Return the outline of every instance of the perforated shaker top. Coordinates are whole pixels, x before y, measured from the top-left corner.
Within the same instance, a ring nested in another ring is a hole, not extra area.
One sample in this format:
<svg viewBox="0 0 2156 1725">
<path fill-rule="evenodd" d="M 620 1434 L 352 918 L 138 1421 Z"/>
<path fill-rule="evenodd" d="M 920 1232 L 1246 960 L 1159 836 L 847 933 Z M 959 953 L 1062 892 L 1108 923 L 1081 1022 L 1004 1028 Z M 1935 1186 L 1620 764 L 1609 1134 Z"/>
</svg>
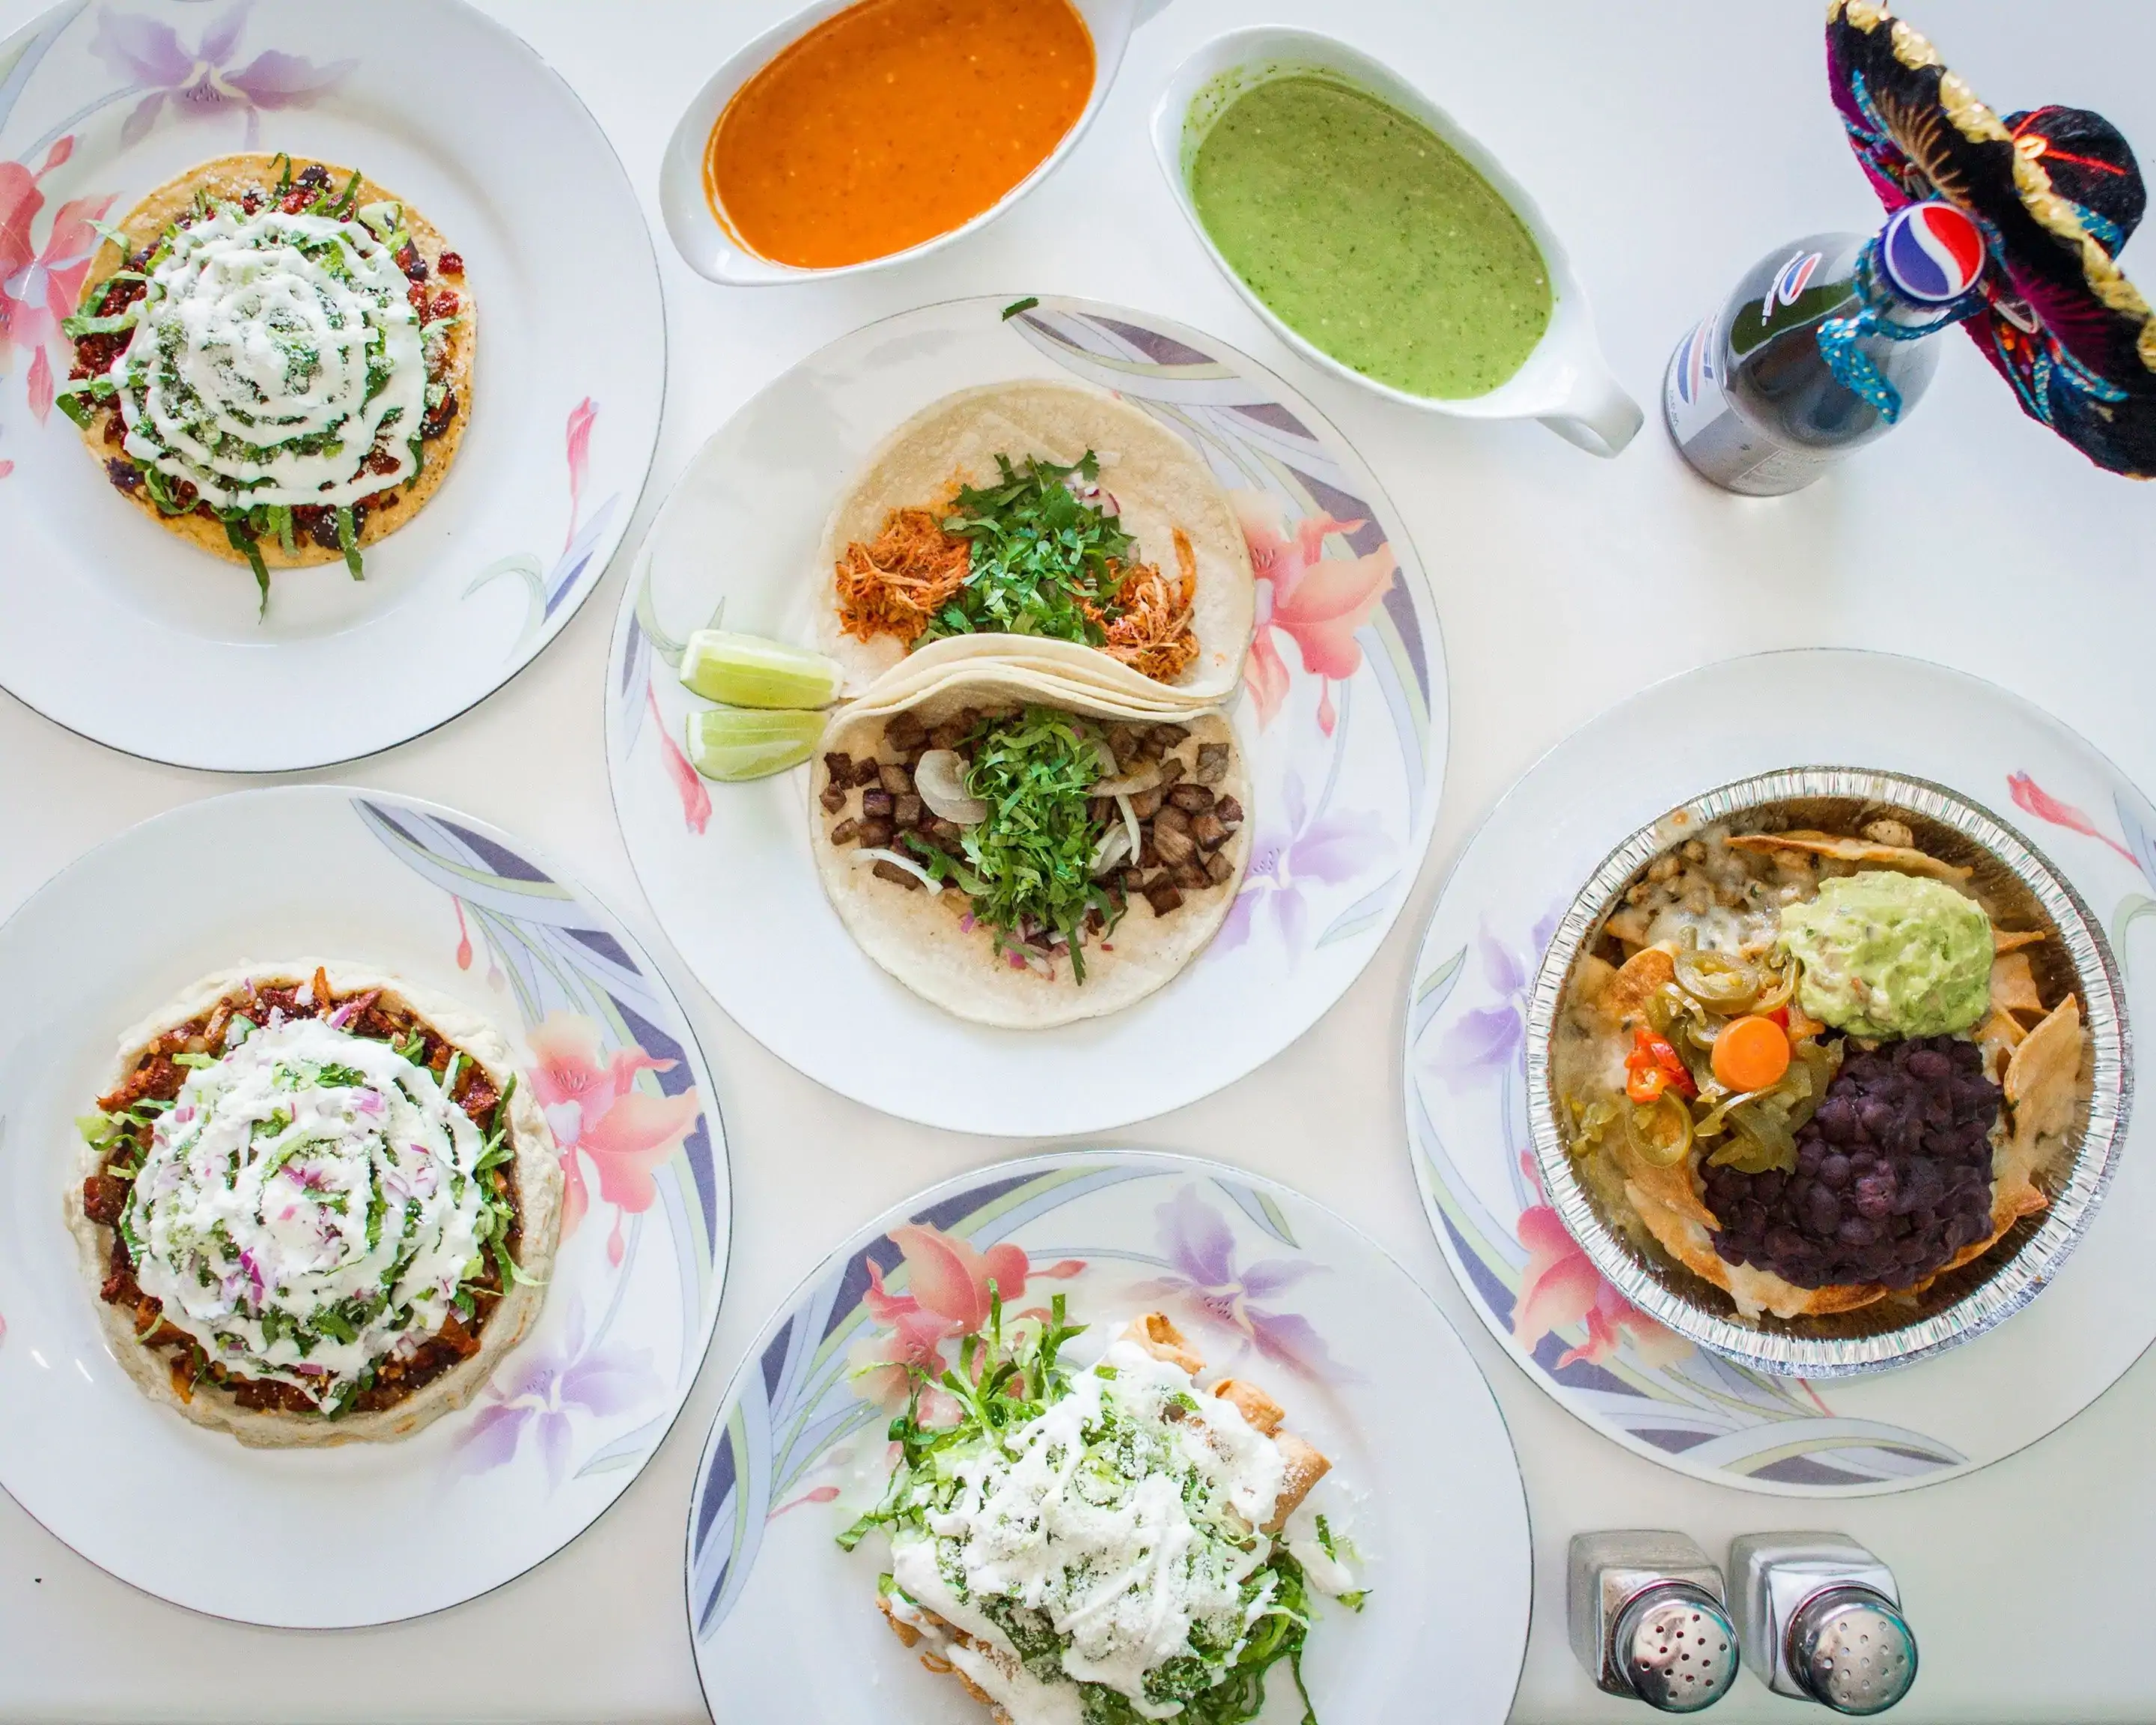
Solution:
<svg viewBox="0 0 2156 1725">
<path fill-rule="evenodd" d="M 1897 1704 L 1912 1684 L 1917 1664 L 1916 1643 L 1907 1623 L 1892 1604 L 1868 1588 L 1835 1589 L 1804 1604 L 1790 1625 L 1792 1661 L 1801 1680 L 1819 1701 L 1840 1712 L 1858 1717 L 1878 1713 Z"/>
<path fill-rule="evenodd" d="M 1737 1636 L 1726 1612 L 1702 1591 L 1681 1584 L 1651 1589 L 1628 1604 L 1616 1623 L 1613 1656 L 1640 1699 L 1663 1712 L 1694 1712 L 1719 1699 L 1732 1683 L 1739 1665 Z"/>
</svg>

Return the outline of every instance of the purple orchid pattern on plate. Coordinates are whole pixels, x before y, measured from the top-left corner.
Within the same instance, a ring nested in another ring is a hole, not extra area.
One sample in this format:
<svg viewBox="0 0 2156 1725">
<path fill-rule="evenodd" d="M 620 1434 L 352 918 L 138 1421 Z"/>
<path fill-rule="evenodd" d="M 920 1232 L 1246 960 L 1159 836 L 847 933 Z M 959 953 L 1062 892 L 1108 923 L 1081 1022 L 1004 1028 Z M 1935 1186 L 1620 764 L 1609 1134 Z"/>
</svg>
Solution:
<svg viewBox="0 0 2156 1725">
<path fill-rule="evenodd" d="M 1350 1379 L 1305 1316 L 1279 1308 L 1278 1296 L 1322 1269 L 1303 1259 L 1270 1256 L 1238 1267 L 1235 1235 L 1222 1212 L 1206 1203 L 1194 1183 L 1158 1208 L 1162 1245 L 1172 1273 L 1142 1281 L 1131 1292 L 1139 1301 L 1167 1301 L 1192 1313 L 1204 1324 L 1238 1337 L 1235 1358 L 1212 1362 L 1223 1370 L 1255 1353 L 1265 1360 L 1307 1378 L 1337 1383 Z"/>
<path fill-rule="evenodd" d="M 191 46 L 167 23 L 101 4 L 91 52 L 130 83 L 110 100 L 137 95 L 120 130 L 123 148 L 141 141 L 167 110 L 182 121 L 202 122 L 238 114 L 245 121 L 239 147 L 251 151 L 259 145 L 262 113 L 308 106 L 347 77 L 358 63 L 349 59 L 317 65 L 304 57 L 272 48 L 260 49 L 240 61 L 253 0 L 241 0 L 204 25 Z"/>
<path fill-rule="evenodd" d="M 633 1411 L 665 1388 L 649 1350 L 588 1338 L 583 1301 L 572 1296 L 565 1328 L 551 1345 L 530 1341 L 506 1358 L 477 1400 L 476 1410 L 453 1440 L 457 1458 L 453 1472 L 475 1473 L 506 1465 L 516 1459 L 528 1437 L 543 1464 L 550 1488 L 557 1488 L 567 1476 L 575 1443 L 575 1414 L 601 1419 Z"/>
<path fill-rule="evenodd" d="M 1290 768 L 1281 780 L 1277 815 L 1270 803 L 1261 804 L 1245 880 L 1215 941 L 1224 950 L 1233 950 L 1262 929 L 1269 930 L 1291 960 L 1307 950 L 1310 940 L 1311 897 L 1317 889 L 1345 886 L 1363 876 L 1391 850 L 1382 819 L 1374 812 L 1310 807 L 1300 774 Z"/>
</svg>

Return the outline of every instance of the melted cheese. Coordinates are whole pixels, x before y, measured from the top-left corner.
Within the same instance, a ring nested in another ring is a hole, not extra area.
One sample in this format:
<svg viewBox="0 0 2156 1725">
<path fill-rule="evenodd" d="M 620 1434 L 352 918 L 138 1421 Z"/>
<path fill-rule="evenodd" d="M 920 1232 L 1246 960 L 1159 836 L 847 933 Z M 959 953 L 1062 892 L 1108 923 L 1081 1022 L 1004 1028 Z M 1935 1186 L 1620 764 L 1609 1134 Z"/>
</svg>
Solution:
<svg viewBox="0 0 2156 1725">
<path fill-rule="evenodd" d="M 231 203 L 173 234 L 167 257 L 152 272 L 132 340 L 111 369 L 126 428 L 126 453 L 171 476 L 191 482 L 214 506 L 345 506 L 410 479 L 418 465 L 408 442 L 419 434 L 427 379 L 420 323 L 407 297 L 409 285 L 387 249 L 361 223 L 267 208 L 251 216 Z M 385 429 L 394 470 L 377 472 L 365 465 Z"/>
<path fill-rule="evenodd" d="M 194 1070 L 162 1117 L 121 1224 L 136 1249 L 137 1283 L 163 1303 L 163 1317 L 244 1375 L 297 1384 L 323 1402 L 392 1353 L 409 1352 L 442 1327 L 462 1278 L 479 1269 L 482 1195 L 475 1169 L 485 1144 L 478 1128 L 426 1070 L 377 1042 L 305 1017 L 256 1029 L 214 1065 Z"/>
</svg>

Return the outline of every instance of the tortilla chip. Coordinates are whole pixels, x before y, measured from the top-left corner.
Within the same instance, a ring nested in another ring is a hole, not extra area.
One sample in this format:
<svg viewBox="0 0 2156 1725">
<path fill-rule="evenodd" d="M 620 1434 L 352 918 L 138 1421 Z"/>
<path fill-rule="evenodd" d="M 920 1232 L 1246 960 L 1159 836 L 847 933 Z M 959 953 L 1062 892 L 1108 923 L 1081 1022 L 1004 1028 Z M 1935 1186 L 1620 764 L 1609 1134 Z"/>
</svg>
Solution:
<svg viewBox="0 0 2156 1725">
<path fill-rule="evenodd" d="M 2029 1032 L 2015 1019 L 2005 1012 L 1994 1011 L 1976 1032 L 1976 1040 L 1982 1052 L 1984 1070 L 1996 1082 L 2003 1074 L 2005 1060 L 2025 1040 Z"/>
<path fill-rule="evenodd" d="M 1643 1017 L 1646 1002 L 1662 988 L 1674 982 L 1675 974 L 1672 955 L 1662 948 L 1649 947 L 1633 953 L 1609 981 L 1599 1004 L 1621 1024 Z"/>
<path fill-rule="evenodd" d="M 1599 1006 L 1618 973 L 1617 968 L 1596 954 L 1588 952 L 1579 959 L 1568 986 L 1568 993 L 1580 1004 L 1591 1007 Z"/>
<path fill-rule="evenodd" d="M 2084 1040 L 2077 998 L 2069 994 L 2017 1047 L 2005 1072 L 2004 1090 L 2012 1122 L 2012 1137 L 2016 1145 L 2064 1132 L 2072 1122 Z"/>
<path fill-rule="evenodd" d="M 1948 864 L 1914 849 L 1880 844 L 1864 839 L 1834 836 L 1814 831 L 1793 831 L 1785 833 L 1732 835 L 1726 841 L 1731 848 L 1765 854 L 1783 850 L 1794 850 L 1852 863 L 1867 863 L 1894 871 L 1932 877 L 1954 885 L 1967 881 L 1974 872 L 1970 868 Z"/>
<path fill-rule="evenodd" d="M 2005 931 L 1994 927 L 1992 933 L 1994 953 L 2010 952 L 2041 942 L 2047 937 L 2042 931 Z"/>
<path fill-rule="evenodd" d="M 2019 951 L 1998 953 L 1991 970 L 1990 1001 L 1993 1014 L 2022 1013 L 2041 1015 L 2045 1010 L 2027 953 Z"/>
</svg>

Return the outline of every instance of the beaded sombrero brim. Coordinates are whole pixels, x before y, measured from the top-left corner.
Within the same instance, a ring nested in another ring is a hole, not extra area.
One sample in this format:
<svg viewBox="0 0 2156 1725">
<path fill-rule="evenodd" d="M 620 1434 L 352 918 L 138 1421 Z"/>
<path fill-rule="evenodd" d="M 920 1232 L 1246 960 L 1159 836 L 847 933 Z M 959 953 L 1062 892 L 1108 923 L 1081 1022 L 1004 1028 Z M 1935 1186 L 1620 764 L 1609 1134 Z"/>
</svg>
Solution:
<svg viewBox="0 0 2156 1725">
<path fill-rule="evenodd" d="M 2156 476 L 2156 319 L 2113 259 L 2146 208 L 2146 193 L 2130 147 L 2108 121 L 2089 111 L 2051 106 L 2000 118 L 1943 64 L 1930 43 L 1876 0 L 1829 0 L 1826 49 L 1833 94 L 1854 151 L 1889 212 L 1925 198 L 1946 198 L 1966 211 L 1982 228 L 1991 263 L 1981 288 L 1985 302 L 1967 324 L 1979 347 L 2015 389 L 2025 411 L 2107 470 L 2137 477 Z"/>
</svg>

